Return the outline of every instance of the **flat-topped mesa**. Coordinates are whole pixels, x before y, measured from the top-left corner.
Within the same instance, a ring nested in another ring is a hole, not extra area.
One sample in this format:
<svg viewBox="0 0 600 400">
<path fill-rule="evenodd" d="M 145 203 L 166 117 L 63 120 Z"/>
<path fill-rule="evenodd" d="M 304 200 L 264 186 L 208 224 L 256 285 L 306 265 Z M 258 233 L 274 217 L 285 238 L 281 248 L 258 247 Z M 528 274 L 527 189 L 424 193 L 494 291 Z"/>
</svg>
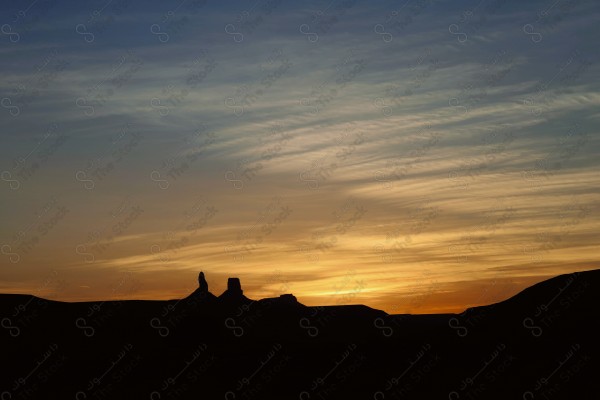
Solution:
<svg viewBox="0 0 600 400">
<path fill-rule="evenodd" d="M 295 308 L 304 308 L 307 307 L 297 301 L 296 297 L 292 294 L 283 294 L 278 297 L 266 298 L 258 301 L 262 304 L 271 308 L 282 308 L 286 309 Z"/>
<path fill-rule="evenodd" d="M 244 295 L 241 286 L 239 278 L 228 278 L 227 290 L 219 296 L 219 300 L 223 301 L 227 303 L 234 303 L 236 304 L 241 303 L 249 303 L 252 301 L 245 296 Z"/>
<path fill-rule="evenodd" d="M 243 294 L 243 290 L 241 288 L 241 284 L 239 278 L 228 278 L 227 291 L 232 293 L 233 294 L 238 294 L 242 295 Z"/>
<path fill-rule="evenodd" d="M 283 294 L 279 296 L 279 301 L 285 304 L 293 304 L 297 303 L 297 301 L 296 297 L 292 294 Z"/>
</svg>

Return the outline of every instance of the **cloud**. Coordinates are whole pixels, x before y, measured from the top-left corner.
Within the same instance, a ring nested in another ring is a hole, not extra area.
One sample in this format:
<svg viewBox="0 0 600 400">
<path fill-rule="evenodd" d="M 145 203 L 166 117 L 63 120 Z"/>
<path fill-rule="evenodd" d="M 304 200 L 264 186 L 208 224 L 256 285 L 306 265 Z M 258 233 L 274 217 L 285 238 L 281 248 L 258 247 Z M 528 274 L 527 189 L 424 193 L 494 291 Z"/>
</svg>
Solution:
<svg viewBox="0 0 600 400">
<path fill-rule="evenodd" d="M 0 147 L 3 204 L 0 243 L 19 253 L 19 268 L 0 270 L 2 291 L 29 292 L 54 267 L 73 285 L 49 295 L 72 300 L 111 297 L 110 285 L 118 273 L 131 272 L 142 284 L 131 296 L 169 298 L 187 294 L 200 267 L 209 273 L 217 290 L 223 290 L 227 276 L 239 275 L 250 297 L 272 296 L 288 289 L 308 304 L 362 303 L 398 312 L 460 311 L 472 302 L 494 301 L 543 277 L 595 265 L 598 223 L 593 216 L 598 199 L 597 154 L 598 57 L 591 33 L 600 10 L 593 4 L 554 8 L 548 21 L 536 19 L 545 2 L 484 4 L 464 18 L 465 7 L 437 1 L 397 7 L 378 5 L 331 6 L 281 4 L 269 13 L 260 0 L 250 12 L 246 2 L 223 6 L 190 2 L 175 10 L 159 1 L 105 8 L 95 20 L 89 16 L 103 5 L 56 6 L 46 12 L 33 6 L 31 19 L 10 25 L 21 34 L 19 43 L 3 35 L 2 95 Z M 516 285 L 493 298 L 477 300 L 479 288 L 496 280 Z M 55 222 L 42 212 L 50 195 L 70 210 L 64 218 Z M 6 4 L 2 15 L 17 15 L 18 5 Z M 52 145 L 62 133 L 69 139 L 55 149 Z M 11 263 L 10 254 L 2 252 L 2 263 Z M 301 29 L 306 23 L 318 40 Z M 535 29 L 529 34 L 522 29 L 528 22 Z M 75 27 L 85 23 L 87 36 Z M 54 122 L 58 129 L 44 138 Z M 134 207 L 144 211 L 130 218 Z"/>
</svg>

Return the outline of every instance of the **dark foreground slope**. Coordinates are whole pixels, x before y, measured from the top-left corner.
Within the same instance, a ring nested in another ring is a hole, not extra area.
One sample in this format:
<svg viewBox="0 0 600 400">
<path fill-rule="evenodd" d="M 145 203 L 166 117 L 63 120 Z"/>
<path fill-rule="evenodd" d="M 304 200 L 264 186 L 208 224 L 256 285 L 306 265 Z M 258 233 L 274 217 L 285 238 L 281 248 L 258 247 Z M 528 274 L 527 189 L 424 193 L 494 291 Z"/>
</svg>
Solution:
<svg viewBox="0 0 600 400">
<path fill-rule="evenodd" d="M 538 284 L 501 303 L 470 309 L 461 314 L 431 315 L 390 315 L 364 306 L 304 307 L 291 296 L 253 301 L 244 297 L 238 282 L 230 281 L 230 289 L 218 298 L 210 293 L 202 275 L 199 289 L 187 298 L 173 301 L 117 301 L 89 303 L 62 303 L 22 295 L 0 295 L 1 399 L 301 399 L 600 399 L 599 370 L 600 270 L 559 276 Z"/>
</svg>

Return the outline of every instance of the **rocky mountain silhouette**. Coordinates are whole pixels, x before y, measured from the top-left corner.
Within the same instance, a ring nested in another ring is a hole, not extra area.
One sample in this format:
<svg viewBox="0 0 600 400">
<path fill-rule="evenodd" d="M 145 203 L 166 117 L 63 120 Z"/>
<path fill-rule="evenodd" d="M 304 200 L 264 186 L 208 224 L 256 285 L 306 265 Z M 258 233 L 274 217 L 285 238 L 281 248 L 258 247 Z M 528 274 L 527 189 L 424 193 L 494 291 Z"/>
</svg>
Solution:
<svg viewBox="0 0 600 400">
<path fill-rule="evenodd" d="M 393 315 L 362 305 L 312 307 L 303 305 L 291 294 L 254 301 L 245 296 L 239 278 L 229 278 L 226 291 L 217 297 L 210 292 L 204 273 L 199 273 L 197 290 L 181 300 L 145 301 L 138 300 L 66 303 L 25 295 L 0 295 L 0 351 L 3 365 L 0 386 L 0 399 L 265 399 L 567 399 L 600 399 L 600 387 L 596 376 L 600 366 L 599 336 L 600 269 L 559 276 L 539 283 L 502 302 L 486 306 L 471 308 L 460 314 Z"/>
</svg>

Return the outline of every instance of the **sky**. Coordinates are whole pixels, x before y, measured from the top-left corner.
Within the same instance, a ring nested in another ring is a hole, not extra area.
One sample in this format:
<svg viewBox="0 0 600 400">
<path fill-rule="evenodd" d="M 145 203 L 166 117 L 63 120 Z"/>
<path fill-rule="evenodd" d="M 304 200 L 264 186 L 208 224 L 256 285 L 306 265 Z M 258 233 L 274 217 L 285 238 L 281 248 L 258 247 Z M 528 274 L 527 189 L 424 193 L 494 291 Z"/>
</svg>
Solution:
<svg viewBox="0 0 600 400">
<path fill-rule="evenodd" d="M 600 88 L 598 2 L 578 0 L 514 1 L 493 0 L 313 1 L 249 0 L 245 2 L 104 0 L 100 1 L 29 0 L 1 2 L 0 9 L 0 293 L 28 293 L 60 301 L 182 298 L 197 287 L 197 274 L 204 270 L 211 291 L 218 296 L 226 287 L 227 277 L 239 277 L 246 296 L 255 299 L 292 293 L 305 305 L 365 304 L 392 313 L 462 312 L 465 308 L 502 301 L 534 283 L 559 274 L 599 268 L 598 238 Z"/>
</svg>

